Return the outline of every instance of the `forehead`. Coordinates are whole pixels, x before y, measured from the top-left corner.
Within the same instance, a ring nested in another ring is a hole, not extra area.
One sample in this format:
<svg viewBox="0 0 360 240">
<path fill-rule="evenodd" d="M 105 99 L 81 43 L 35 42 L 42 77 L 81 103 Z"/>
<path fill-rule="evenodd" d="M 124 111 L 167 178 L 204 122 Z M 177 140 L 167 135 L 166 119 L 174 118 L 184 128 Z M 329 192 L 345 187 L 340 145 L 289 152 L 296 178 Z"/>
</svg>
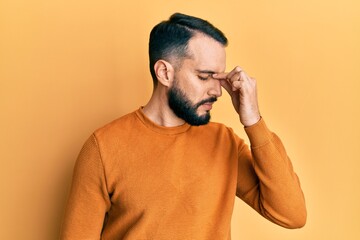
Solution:
<svg viewBox="0 0 360 240">
<path fill-rule="evenodd" d="M 188 46 L 188 50 L 190 57 L 187 61 L 189 65 L 191 65 L 198 70 L 205 71 L 211 71 L 216 73 L 225 71 L 226 63 L 226 58 L 225 47 L 220 43 L 208 36 L 201 34 L 197 34 L 189 40 Z"/>
</svg>

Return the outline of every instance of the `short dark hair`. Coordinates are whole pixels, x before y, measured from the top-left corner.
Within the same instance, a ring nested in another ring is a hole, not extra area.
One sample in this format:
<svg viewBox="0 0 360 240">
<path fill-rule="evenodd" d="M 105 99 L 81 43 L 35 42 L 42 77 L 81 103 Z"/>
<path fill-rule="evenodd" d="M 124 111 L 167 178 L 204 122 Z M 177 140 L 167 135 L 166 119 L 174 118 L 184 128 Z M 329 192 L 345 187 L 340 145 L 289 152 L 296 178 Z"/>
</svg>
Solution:
<svg viewBox="0 0 360 240">
<path fill-rule="evenodd" d="M 153 28 L 150 34 L 149 45 L 149 50 L 150 70 L 155 87 L 157 84 L 157 80 L 154 69 L 154 65 L 158 60 L 163 59 L 169 61 L 170 56 L 175 56 L 180 59 L 187 56 L 187 48 L 189 40 L 198 32 L 205 34 L 225 46 L 227 45 L 228 41 L 224 34 L 210 23 L 208 21 L 195 17 L 179 13 L 175 13 L 166 21 L 162 21 Z"/>
</svg>

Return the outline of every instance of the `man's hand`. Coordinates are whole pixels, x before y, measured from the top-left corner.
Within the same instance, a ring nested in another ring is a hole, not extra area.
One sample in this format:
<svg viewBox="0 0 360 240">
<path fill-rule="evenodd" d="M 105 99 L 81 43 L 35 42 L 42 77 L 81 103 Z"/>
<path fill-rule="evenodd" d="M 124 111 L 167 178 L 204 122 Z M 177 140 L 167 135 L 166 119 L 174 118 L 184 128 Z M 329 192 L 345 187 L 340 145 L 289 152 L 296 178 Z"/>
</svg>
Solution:
<svg viewBox="0 0 360 240">
<path fill-rule="evenodd" d="M 211 76 L 215 79 L 218 79 L 221 83 L 222 87 L 224 87 L 230 95 L 232 100 L 233 105 L 235 109 L 239 115 L 240 121 L 245 127 L 250 126 L 256 123 L 260 120 L 260 115 L 258 106 L 257 93 L 256 80 L 248 76 L 241 68 L 237 66 L 232 71 L 228 73 L 224 73 L 214 74 Z"/>
</svg>

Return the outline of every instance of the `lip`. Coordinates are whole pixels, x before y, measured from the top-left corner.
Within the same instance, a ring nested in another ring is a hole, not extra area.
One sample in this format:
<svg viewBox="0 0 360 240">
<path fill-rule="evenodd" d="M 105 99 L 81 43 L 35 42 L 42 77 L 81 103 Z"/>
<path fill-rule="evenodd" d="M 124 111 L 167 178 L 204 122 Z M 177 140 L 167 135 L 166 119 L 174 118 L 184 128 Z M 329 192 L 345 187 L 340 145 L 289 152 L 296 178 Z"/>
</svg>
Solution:
<svg viewBox="0 0 360 240">
<path fill-rule="evenodd" d="M 208 110 L 207 111 L 212 109 L 212 107 L 213 103 L 204 103 L 202 106 L 206 109 L 204 110 Z"/>
</svg>

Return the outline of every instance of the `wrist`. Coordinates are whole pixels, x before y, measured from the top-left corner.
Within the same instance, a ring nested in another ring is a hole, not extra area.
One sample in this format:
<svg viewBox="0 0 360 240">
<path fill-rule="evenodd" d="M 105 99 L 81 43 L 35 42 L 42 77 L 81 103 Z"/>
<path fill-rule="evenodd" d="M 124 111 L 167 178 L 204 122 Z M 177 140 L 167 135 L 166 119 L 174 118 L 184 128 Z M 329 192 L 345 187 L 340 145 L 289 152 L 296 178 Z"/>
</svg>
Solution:
<svg viewBox="0 0 360 240">
<path fill-rule="evenodd" d="M 256 124 L 261 120 L 261 116 L 259 115 L 253 117 L 252 118 L 242 119 L 241 118 L 240 116 L 240 121 L 243 125 L 246 128 L 252 126 Z"/>
</svg>

